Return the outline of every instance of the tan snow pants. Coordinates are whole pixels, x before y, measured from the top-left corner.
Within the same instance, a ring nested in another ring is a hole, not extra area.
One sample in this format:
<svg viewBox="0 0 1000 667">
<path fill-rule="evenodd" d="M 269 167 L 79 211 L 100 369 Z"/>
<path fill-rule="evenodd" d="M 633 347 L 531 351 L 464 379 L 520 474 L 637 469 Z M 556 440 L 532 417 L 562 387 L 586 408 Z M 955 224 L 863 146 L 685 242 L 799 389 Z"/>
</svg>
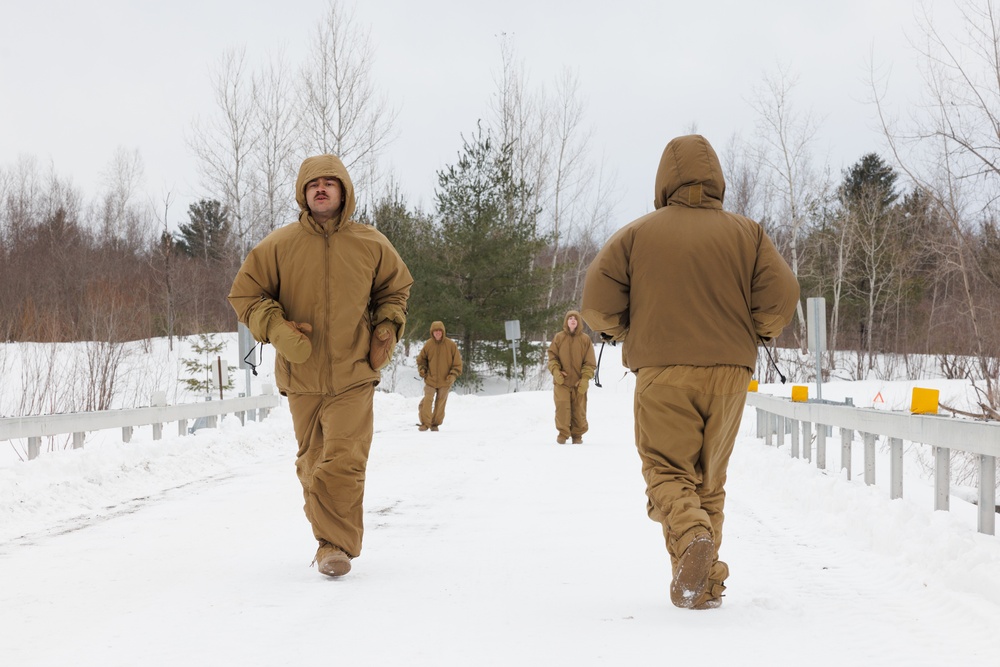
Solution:
<svg viewBox="0 0 1000 667">
<path fill-rule="evenodd" d="M 303 488 L 305 501 L 304 510 L 317 540 L 324 540 L 342 549 L 353 558 L 361 553 L 363 530 L 363 502 L 366 468 L 373 435 L 373 410 L 374 382 L 347 390 L 337 396 L 289 394 L 288 399 L 298 446 L 296 471 Z"/>
<path fill-rule="evenodd" d="M 581 436 L 587 432 L 589 428 L 586 415 L 587 403 L 587 394 L 579 392 L 576 388 L 571 388 L 558 384 L 554 384 L 553 389 L 555 408 L 555 426 L 560 436 L 567 438 Z"/>
<path fill-rule="evenodd" d="M 424 391 L 424 396 L 418 406 L 418 415 L 421 424 L 425 426 L 438 426 L 443 423 L 445 416 L 445 410 L 450 390 L 449 386 L 437 388 L 425 384 Z"/>
<path fill-rule="evenodd" d="M 636 442 L 647 487 L 647 510 L 650 518 L 662 524 L 668 552 L 675 570 L 678 559 L 697 533 L 709 530 L 715 542 L 715 561 L 709 578 L 722 582 L 728 575 L 728 566 L 718 559 L 722 536 L 727 468 L 741 421 L 751 370 L 741 366 L 717 366 L 711 367 L 671 366 L 663 368 L 641 368 L 638 373 L 634 405 Z"/>
</svg>

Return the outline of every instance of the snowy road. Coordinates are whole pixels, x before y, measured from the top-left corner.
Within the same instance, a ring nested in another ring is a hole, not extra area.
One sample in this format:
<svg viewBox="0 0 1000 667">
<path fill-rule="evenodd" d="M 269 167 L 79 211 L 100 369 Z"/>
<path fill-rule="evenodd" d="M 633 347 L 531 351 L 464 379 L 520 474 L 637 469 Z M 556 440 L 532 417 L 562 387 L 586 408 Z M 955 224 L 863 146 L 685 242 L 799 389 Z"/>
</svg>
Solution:
<svg viewBox="0 0 1000 667">
<path fill-rule="evenodd" d="M 755 665 L 988 665 L 1000 661 L 1000 540 L 976 533 L 961 513 L 933 513 L 916 501 L 887 501 L 884 492 L 816 471 L 753 438 L 753 413 L 748 412 L 730 472 L 724 557 L 733 569 L 724 605 L 720 610 L 697 612 L 674 609 L 668 601 L 669 567 L 658 526 L 647 519 L 638 459 L 631 443 L 631 393 L 606 389 L 591 397 L 590 431 L 583 446 L 555 446 L 550 392 L 530 392 L 492 397 L 452 396 L 441 433 L 420 433 L 415 430 L 416 398 L 379 394 L 376 438 L 369 470 L 364 553 L 344 580 L 327 580 L 309 566 L 314 549 L 292 464 L 291 421 L 283 407 L 264 424 L 227 428 L 203 437 L 208 449 L 238 452 L 231 470 L 207 463 L 188 475 L 193 482 L 133 503 L 122 501 L 69 522 L 12 515 L 31 529 L 0 543 L 0 665 L 32 666 L 353 664 L 358 665 L 628 665 L 641 663 Z M 83 493 L 54 482 L 47 492 Z M 138 445 L 150 449 L 177 447 L 177 442 Z M 156 469 L 156 457 L 129 469 Z"/>
</svg>

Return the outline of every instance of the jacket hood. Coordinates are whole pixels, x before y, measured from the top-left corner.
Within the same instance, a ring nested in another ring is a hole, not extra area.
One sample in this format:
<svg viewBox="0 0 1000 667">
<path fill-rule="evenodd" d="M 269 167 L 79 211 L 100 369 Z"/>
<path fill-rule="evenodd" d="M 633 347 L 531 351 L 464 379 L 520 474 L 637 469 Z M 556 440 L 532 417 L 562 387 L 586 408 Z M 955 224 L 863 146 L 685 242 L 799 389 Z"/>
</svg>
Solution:
<svg viewBox="0 0 1000 667">
<path fill-rule="evenodd" d="M 443 331 L 442 332 L 443 337 L 447 335 L 446 329 L 444 323 L 441 321 L 433 321 L 430 327 L 430 335 L 433 336 L 433 331 L 437 330 Z"/>
<path fill-rule="evenodd" d="M 356 205 L 354 187 L 346 168 L 338 157 L 330 154 L 308 157 L 301 164 L 296 182 L 296 200 L 300 209 L 300 220 L 303 213 L 309 213 L 305 195 L 305 186 L 312 180 L 323 177 L 332 177 L 338 179 L 342 186 L 343 200 L 336 227 L 346 221 L 351 219 L 355 211 Z"/>
<path fill-rule="evenodd" d="M 579 311 L 575 310 L 569 310 L 564 317 L 563 327 L 564 331 L 568 334 L 574 335 L 582 332 L 583 328 L 584 322 Z M 575 316 L 577 320 L 577 327 L 575 333 L 571 332 L 568 324 L 568 320 L 571 316 Z"/>
<path fill-rule="evenodd" d="M 707 140 L 701 135 L 688 135 L 675 138 L 668 143 L 661 157 L 656 177 L 654 202 L 655 208 L 659 209 L 669 204 L 698 208 L 722 208 L 725 190 L 725 182 L 720 162 L 714 150 Z"/>
</svg>

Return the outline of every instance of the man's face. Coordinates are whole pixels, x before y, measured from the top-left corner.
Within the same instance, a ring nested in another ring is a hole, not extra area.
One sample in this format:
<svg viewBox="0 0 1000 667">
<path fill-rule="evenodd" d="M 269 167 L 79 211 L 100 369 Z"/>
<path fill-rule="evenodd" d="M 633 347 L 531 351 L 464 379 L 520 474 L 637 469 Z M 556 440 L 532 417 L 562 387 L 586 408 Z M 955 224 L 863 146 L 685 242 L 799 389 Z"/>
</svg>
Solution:
<svg viewBox="0 0 1000 667">
<path fill-rule="evenodd" d="M 342 186 L 338 179 L 330 177 L 321 177 L 308 182 L 305 187 L 305 193 L 307 205 L 314 218 L 323 220 L 332 218 L 341 209 L 342 193 Z"/>
<path fill-rule="evenodd" d="M 432 331 L 434 339 L 439 341 L 443 338 L 443 333 L 440 329 Z"/>
<path fill-rule="evenodd" d="M 578 324 L 577 318 L 574 316 L 570 316 L 567 320 L 567 325 L 571 332 L 575 332 L 576 328 L 577 328 Z"/>
</svg>

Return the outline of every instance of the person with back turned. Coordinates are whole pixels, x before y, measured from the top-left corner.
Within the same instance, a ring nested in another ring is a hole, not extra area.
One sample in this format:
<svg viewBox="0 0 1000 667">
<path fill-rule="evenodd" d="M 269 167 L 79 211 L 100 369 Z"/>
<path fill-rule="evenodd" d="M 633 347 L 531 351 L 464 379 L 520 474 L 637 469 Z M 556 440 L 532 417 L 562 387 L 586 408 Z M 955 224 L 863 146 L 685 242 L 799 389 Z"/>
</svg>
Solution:
<svg viewBox="0 0 1000 667">
<path fill-rule="evenodd" d="M 778 336 L 793 316 L 799 296 L 798 281 L 759 223 L 722 209 L 726 183 L 716 154 L 706 138 L 693 134 L 672 139 L 662 154 L 655 182 L 655 211 L 628 224 L 610 238 L 588 268 L 582 300 L 582 316 L 589 326 L 605 338 L 623 342 L 623 363 L 636 374 L 634 407 L 635 437 L 647 490 L 648 516 L 661 524 L 673 569 L 670 596 L 674 606 L 704 610 L 720 606 L 729 568 L 718 556 L 722 541 L 727 470 L 759 344 Z"/>
</svg>

